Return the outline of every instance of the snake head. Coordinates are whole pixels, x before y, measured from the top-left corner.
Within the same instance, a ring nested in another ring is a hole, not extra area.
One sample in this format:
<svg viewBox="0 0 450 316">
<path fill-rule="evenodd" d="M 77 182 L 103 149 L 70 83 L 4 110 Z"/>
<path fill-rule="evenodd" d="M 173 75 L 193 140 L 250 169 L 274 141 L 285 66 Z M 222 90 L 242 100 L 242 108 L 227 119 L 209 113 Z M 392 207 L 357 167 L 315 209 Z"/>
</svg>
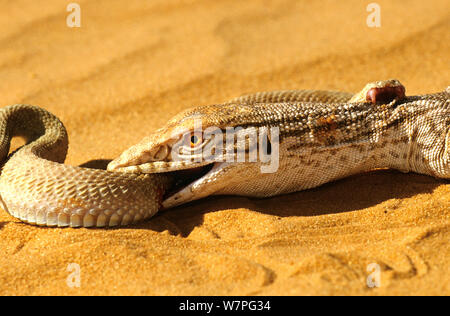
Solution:
<svg viewBox="0 0 450 316">
<path fill-rule="evenodd" d="M 401 100 L 405 98 L 405 87 L 398 80 L 394 79 L 390 79 L 388 80 L 378 81 L 369 83 L 358 93 L 353 96 L 350 100 L 350 102 L 369 102 L 373 104 L 384 103 L 389 103 L 393 100 Z"/>
</svg>

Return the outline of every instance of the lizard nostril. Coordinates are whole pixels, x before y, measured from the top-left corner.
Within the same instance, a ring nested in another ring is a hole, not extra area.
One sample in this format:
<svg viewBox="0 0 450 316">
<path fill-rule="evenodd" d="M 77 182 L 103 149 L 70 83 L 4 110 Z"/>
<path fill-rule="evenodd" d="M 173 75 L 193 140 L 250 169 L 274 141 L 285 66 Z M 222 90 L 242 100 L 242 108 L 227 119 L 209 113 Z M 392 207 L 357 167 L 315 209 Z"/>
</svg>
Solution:
<svg viewBox="0 0 450 316">
<path fill-rule="evenodd" d="M 157 161 L 161 161 L 165 159 L 168 155 L 169 151 L 168 146 L 164 145 L 161 145 L 157 150 L 154 156 L 154 160 Z"/>
</svg>

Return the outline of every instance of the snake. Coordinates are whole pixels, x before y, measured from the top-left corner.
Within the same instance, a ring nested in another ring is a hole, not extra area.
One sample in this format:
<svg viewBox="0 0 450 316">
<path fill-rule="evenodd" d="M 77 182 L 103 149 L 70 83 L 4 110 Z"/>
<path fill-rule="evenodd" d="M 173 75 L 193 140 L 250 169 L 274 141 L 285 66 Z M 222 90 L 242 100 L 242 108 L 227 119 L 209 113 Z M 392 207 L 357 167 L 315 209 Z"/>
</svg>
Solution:
<svg viewBox="0 0 450 316">
<path fill-rule="evenodd" d="M 450 179 L 450 87 L 442 92 L 406 97 L 404 87 L 397 79 L 370 82 L 358 93 L 317 90 L 291 90 L 262 92 L 242 96 L 220 104 L 197 106 L 181 112 L 160 128 L 110 162 L 106 170 L 65 165 L 64 161 L 68 150 L 68 135 L 63 123 L 53 114 L 37 106 L 22 104 L 10 105 L 0 109 L 0 159 L 2 163 L 0 179 L 0 201 L 4 210 L 14 217 L 33 225 L 56 227 L 108 227 L 123 226 L 140 222 L 153 216 L 159 211 L 212 195 L 228 194 L 257 197 L 267 197 L 312 188 L 334 180 L 377 168 L 390 168 L 406 172 L 414 172 L 445 179 Z M 262 173 L 260 168 L 268 165 L 268 161 L 238 161 L 237 156 L 240 147 L 244 158 L 248 158 L 257 152 L 265 138 L 265 150 L 270 154 L 277 153 L 277 171 Z M 256 146 L 250 146 L 241 134 L 249 131 L 265 136 L 256 139 Z M 10 154 L 11 139 L 17 136 L 24 138 L 27 143 Z M 212 159 L 204 159 L 198 153 L 208 146 L 216 153 Z M 234 132 L 230 147 L 220 147 L 230 129 Z M 213 137 L 207 135 L 207 130 L 214 130 Z"/>
</svg>

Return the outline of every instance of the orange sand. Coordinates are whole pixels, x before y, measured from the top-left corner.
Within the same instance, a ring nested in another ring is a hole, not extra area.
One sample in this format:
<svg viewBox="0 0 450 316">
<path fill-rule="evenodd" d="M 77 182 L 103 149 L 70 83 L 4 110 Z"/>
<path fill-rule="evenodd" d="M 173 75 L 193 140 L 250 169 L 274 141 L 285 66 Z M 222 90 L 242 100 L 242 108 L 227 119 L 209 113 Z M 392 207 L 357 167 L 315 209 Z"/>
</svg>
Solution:
<svg viewBox="0 0 450 316">
<path fill-rule="evenodd" d="M 370 81 L 396 77 L 405 85 L 409 94 L 441 91 L 450 84 L 450 2 L 446 0 L 377 1 L 381 7 L 381 28 L 367 28 L 366 1 L 277 1 L 111 0 L 79 1 L 82 11 L 82 28 L 66 27 L 66 2 L 51 0 L 37 2 L 0 0 L 0 104 L 29 103 L 41 106 L 56 114 L 67 126 L 71 142 L 67 164 L 80 165 L 95 159 L 112 159 L 181 110 L 194 105 L 221 102 L 244 93 L 265 90 L 306 88 L 357 91 Z M 165 212 L 140 225 L 118 229 L 62 229 L 33 227 L 22 223 L 0 210 L 0 294 L 62 294 L 237 295 L 360 294 L 364 295 L 405 294 L 450 294 L 450 182 L 416 174 L 404 174 L 394 171 L 375 171 L 342 180 L 311 190 L 264 200 L 235 197 L 214 197 Z M 370 289 L 366 286 L 367 266 L 377 262 L 381 268 L 381 288 Z M 68 263 L 78 263 L 81 268 L 81 288 L 70 288 L 66 283 Z"/>
</svg>

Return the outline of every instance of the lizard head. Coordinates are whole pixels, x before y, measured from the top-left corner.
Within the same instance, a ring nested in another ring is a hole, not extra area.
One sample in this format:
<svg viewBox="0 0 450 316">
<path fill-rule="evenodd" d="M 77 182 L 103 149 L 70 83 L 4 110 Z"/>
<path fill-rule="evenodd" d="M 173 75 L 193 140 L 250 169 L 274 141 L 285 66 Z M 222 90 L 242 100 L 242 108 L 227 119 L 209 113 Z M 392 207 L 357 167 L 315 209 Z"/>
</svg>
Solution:
<svg viewBox="0 0 450 316">
<path fill-rule="evenodd" d="M 206 149 L 217 157 L 223 151 L 218 146 L 225 142 L 225 129 L 250 124 L 246 114 L 252 111 L 247 105 L 228 104 L 210 105 L 193 108 L 183 111 L 168 121 L 166 125 L 142 139 L 139 143 L 124 151 L 120 156 L 109 163 L 108 170 L 115 171 L 137 173 L 158 173 L 190 169 L 210 164 L 215 161 L 212 155 L 205 157 Z"/>
<path fill-rule="evenodd" d="M 108 171 L 115 171 L 137 173 L 154 173 L 167 172 L 191 168 L 193 167 L 194 162 L 188 164 L 187 161 L 176 159 L 173 148 L 179 148 L 183 153 L 188 151 L 195 153 L 195 149 L 202 146 L 204 142 L 202 138 L 201 131 L 195 125 L 196 119 L 201 121 L 201 117 L 184 112 L 173 118 L 163 127 L 159 129 L 142 139 L 140 142 L 126 150 L 117 158 L 110 162 L 108 166 Z"/>
<path fill-rule="evenodd" d="M 230 154 L 234 159 L 237 154 L 236 148 L 241 145 L 235 140 L 233 134 L 232 150 L 224 146 L 229 144 L 226 138 L 228 128 L 234 128 L 251 122 L 248 116 L 255 117 L 248 105 L 236 104 L 224 104 L 196 107 L 182 112 L 168 121 L 166 125 L 147 136 L 138 143 L 125 151 L 117 158 L 109 163 L 107 171 L 135 173 L 160 173 L 173 172 L 176 180 L 175 188 L 173 194 L 177 193 L 176 197 L 168 196 L 163 204 L 166 208 L 201 197 L 207 192 L 200 192 L 192 193 L 193 187 L 202 187 L 202 191 L 216 188 L 220 183 L 215 186 L 210 185 L 206 186 L 208 182 L 225 168 L 234 168 L 237 164 L 230 165 Z M 249 155 L 253 149 L 244 138 L 245 155 Z"/>
</svg>

